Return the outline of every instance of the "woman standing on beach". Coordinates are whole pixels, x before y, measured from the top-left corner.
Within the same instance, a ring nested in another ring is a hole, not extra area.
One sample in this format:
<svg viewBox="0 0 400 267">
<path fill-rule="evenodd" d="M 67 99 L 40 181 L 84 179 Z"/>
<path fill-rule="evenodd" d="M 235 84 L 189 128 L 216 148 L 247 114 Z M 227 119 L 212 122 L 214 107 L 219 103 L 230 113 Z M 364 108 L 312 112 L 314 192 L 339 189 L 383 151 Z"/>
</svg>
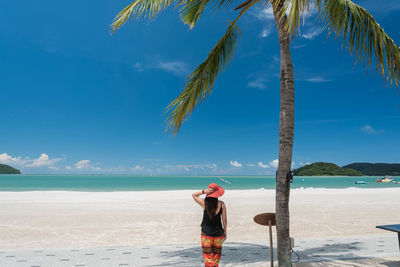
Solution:
<svg viewBox="0 0 400 267">
<path fill-rule="evenodd" d="M 201 225 L 201 240 L 204 262 L 206 267 L 218 267 L 221 257 L 222 245 L 227 236 L 227 221 L 226 208 L 225 203 L 217 199 L 224 194 L 224 189 L 215 183 L 211 183 L 206 190 L 202 190 L 201 192 L 196 192 L 192 194 L 193 199 L 203 208 L 203 219 Z M 198 197 L 206 193 L 205 199 Z"/>
</svg>

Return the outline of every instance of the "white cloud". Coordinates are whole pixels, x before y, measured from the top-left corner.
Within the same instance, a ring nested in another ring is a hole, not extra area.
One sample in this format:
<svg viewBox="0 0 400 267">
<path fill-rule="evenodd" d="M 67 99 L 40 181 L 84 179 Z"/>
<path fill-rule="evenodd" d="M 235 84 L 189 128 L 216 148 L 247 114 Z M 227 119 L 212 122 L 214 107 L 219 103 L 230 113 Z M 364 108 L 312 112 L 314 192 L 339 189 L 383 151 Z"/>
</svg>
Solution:
<svg viewBox="0 0 400 267">
<path fill-rule="evenodd" d="M 256 7 L 255 12 L 252 13 L 257 19 L 262 20 L 273 20 L 274 18 L 273 9 L 271 5 L 267 5 L 262 8 L 257 8 Z"/>
<path fill-rule="evenodd" d="M 60 168 L 55 166 L 49 166 L 49 169 L 54 170 L 60 170 Z"/>
<path fill-rule="evenodd" d="M 102 169 L 101 168 L 94 165 L 98 165 L 96 162 L 96 164 L 91 162 L 90 160 L 81 160 L 76 163 L 75 162 L 75 167 L 80 170 L 88 169 L 90 170 L 94 170 L 98 171 Z"/>
<path fill-rule="evenodd" d="M 162 166 L 165 168 L 163 171 L 172 172 L 170 173 L 186 171 L 187 172 L 193 172 L 194 174 L 211 172 L 213 173 L 217 172 L 218 168 L 218 165 L 214 163 L 209 163 L 211 164 L 181 164 L 171 165 L 167 164 Z"/>
<path fill-rule="evenodd" d="M 261 163 L 263 162 L 258 162 L 257 165 L 258 167 L 265 168 L 270 168 L 270 166 L 266 164 Z"/>
<path fill-rule="evenodd" d="M 300 31 L 300 36 L 306 39 L 311 40 L 323 32 L 323 27 L 315 26 L 312 22 L 307 22 L 307 19 L 314 16 L 317 12 L 315 8 L 315 5 L 311 3 L 309 11 L 305 11 L 301 16 L 302 22 L 301 30 L 304 29 L 303 33 Z M 265 38 L 272 32 L 274 23 L 273 22 L 274 19 L 273 8 L 271 4 L 269 4 L 262 7 L 257 7 L 253 9 L 255 11 L 251 11 L 250 14 L 257 19 L 265 23 L 271 23 L 264 28 L 260 34 L 260 38 Z M 288 15 L 292 6 L 290 1 L 286 10 L 286 14 Z"/>
<path fill-rule="evenodd" d="M 153 60 L 153 62 L 146 63 L 144 64 L 140 62 L 137 62 L 131 66 L 137 72 L 142 72 L 149 69 L 157 69 L 165 71 L 173 74 L 177 76 L 185 76 L 189 73 L 189 69 L 186 63 L 185 63 L 181 61 L 173 61 L 157 60 Z"/>
<path fill-rule="evenodd" d="M 260 34 L 260 37 L 263 38 L 269 37 L 267 36 L 270 35 L 271 31 L 269 29 L 265 28 L 264 28 Z"/>
<path fill-rule="evenodd" d="M 260 90 L 262 90 L 266 88 L 266 80 L 262 79 L 257 79 L 255 80 L 249 81 L 247 85 L 248 87 L 252 88 L 256 88 Z"/>
<path fill-rule="evenodd" d="M 361 126 L 361 131 L 366 134 L 383 134 L 384 132 L 384 130 L 382 129 L 378 129 L 380 130 L 375 129 L 370 125 L 366 125 L 362 127 Z"/>
<path fill-rule="evenodd" d="M 308 40 L 312 40 L 313 39 L 322 33 L 324 29 L 322 27 L 311 25 L 313 26 L 307 25 L 306 30 L 300 34 L 300 36 Z"/>
<path fill-rule="evenodd" d="M 271 4 L 267 4 L 262 7 L 259 7 L 259 6 L 255 8 L 254 9 L 251 14 L 255 17 L 260 20 L 274 20 L 273 8 Z M 310 10 L 302 15 L 302 18 L 305 19 L 309 17 L 315 13 L 315 9 L 313 4 L 310 5 Z M 286 14 L 288 15 L 292 6 L 292 4 L 290 1 L 289 3 L 286 10 Z"/>
<path fill-rule="evenodd" d="M 295 49 L 299 49 L 307 46 L 307 44 L 300 44 L 298 45 L 293 45 L 292 48 Z"/>
<path fill-rule="evenodd" d="M 331 82 L 332 80 L 324 78 L 320 76 L 315 76 L 317 77 L 313 77 L 305 79 L 306 81 L 314 83 L 318 83 Z"/>
<path fill-rule="evenodd" d="M 267 24 L 263 29 L 260 34 L 260 38 L 265 38 L 269 36 L 272 32 L 274 28 L 273 26 L 275 25 L 272 23 L 269 24 Z"/>
<path fill-rule="evenodd" d="M 271 5 L 267 5 L 262 8 L 258 7 L 253 10 L 250 14 L 258 20 L 262 21 L 262 23 L 265 24 L 264 28 L 262 30 L 259 35 L 260 38 L 265 38 L 269 36 L 272 32 L 275 24 L 273 22 L 274 18 L 272 6 Z"/>
<path fill-rule="evenodd" d="M 280 59 L 280 55 L 275 54 L 275 55 L 272 56 L 273 62 L 280 65 L 281 61 Z"/>
<path fill-rule="evenodd" d="M 275 159 L 269 163 L 269 165 L 275 168 L 278 168 L 279 160 L 280 159 Z"/>
<path fill-rule="evenodd" d="M 187 164 L 169 165 L 164 165 L 165 168 L 172 169 L 183 169 L 186 171 L 190 170 L 191 169 L 213 169 L 217 168 L 217 164 L 213 163 L 211 164 Z"/>
<path fill-rule="evenodd" d="M 189 72 L 187 65 L 183 62 L 179 61 L 160 61 L 156 67 L 160 69 L 171 73 L 178 76 L 184 76 L 188 74 Z"/>
<path fill-rule="evenodd" d="M 72 170 L 72 167 L 68 165 L 69 166 L 65 166 L 65 169 L 70 170 Z"/>
<path fill-rule="evenodd" d="M 79 169 L 89 168 L 90 166 L 91 161 L 89 160 L 81 160 L 75 164 L 75 167 Z"/>
<path fill-rule="evenodd" d="M 132 171 L 143 171 L 144 169 L 144 167 L 140 165 L 137 165 L 129 169 Z"/>
<path fill-rule="evenodd" d="M 48 155 L 44 153 L 42 153 L 39 157 L 39 158 L 32 160 L 34 161 L 30 164 L 26 166 L 29 167 L 33 167 L 52 166 L 57 162 L 63 160 L 63 158 L 58 158 L 50 159 Z"/>
<path fill-rule="evenodd" d="M 279 159 L 276 159 L 270 162 L 269 163 L 270 166 L 274 168 L 278 168 L 279 163 Z M 292 161 L 291 168 L 293 168 L 296 164 L 296 163 Z"/>
<path fill-rule="evenodd" d="M 28 159 L 23 159 L 20 157 L 14 157 L 6 153 L 2 153 L 1 155 L 0 153 L 0 163 L 5 164 L 22 165 L 24 165 L 31 160 Z"/>
<path fill-rule="evenodd" d="M 210 168 L 216 169 L 217 168 L 217 164 L 214 163 L 210 166 L 213 166 Z"/>
<path fill-rule="evenodd" d="M 218 166 L 214 163 L 210 164 L 196 164 L 180 165 L 176 165 L 176 167 L 181 168 L 187 168 L 202 169 L 211 168 L 215 168 Z"/>
<path fill-rule="evenodd" d="M 136 62 L 133 66 L 133 67 L 136 71 L 140 72 L 144 71 L 144 67 L 140 62 Z"/>
<path fill-rule="evenodd" d="M 104 168 L 96 167 L 93 169 L 97 170 L 101 170 L 103 172 L 113 173 L 117 173 L 126 172 L 126 169 L 122 166 L 118 166 L 114 167 Z"/>
<path fill-rule="evenodd" d="M 257 165 L 253 164 L 247 164 L 247 166 L 251 167 L 255 167 Z"/>
<path fill-rule="evenodd" d="M 50 159 L 48 155 L 44 153 L 41 154 L 38 159 L 22 158 L 21 156 L 17 157 L 14 157 L 6 153 L 2 153 L 1 155 L 0 153 L 0 163 L 18 166 L 25 167 L 49 167 L 53 166 L 56 162 L 63 160 L 63 158 L 58 158 Z"/>
<path fill-rule="evenodd" d="M 234 167 L 238 168 L 242 167 L 242 164 L 237 161 L 230 161 L 230 164 Z"/>
</svg>

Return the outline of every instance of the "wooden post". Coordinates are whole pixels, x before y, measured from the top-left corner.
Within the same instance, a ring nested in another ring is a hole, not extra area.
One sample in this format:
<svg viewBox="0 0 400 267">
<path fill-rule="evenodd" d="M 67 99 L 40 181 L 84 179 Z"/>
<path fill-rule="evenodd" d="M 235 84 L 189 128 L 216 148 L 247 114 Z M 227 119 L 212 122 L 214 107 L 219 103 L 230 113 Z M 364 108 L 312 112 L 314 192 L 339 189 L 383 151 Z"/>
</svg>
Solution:
<svg viewBox="0 0 400 267">
<path fill-rule="evenodd" d="M 270 220 L 268 221 L 269 225 L 269 229 L 270 243 L 270 253 L 271 263 L 271 267 L 275 266 L 274 265 L 273 249 L 272 231 L 272 225 Z"/>
<path fill-rule="evenodd" d="M 257 215 L 256 215 L 253 220 L 258 224 L 265 226 L 269 226 L 270 247 L 270 253 L 271 267 L 275 266 L 274 265 L 273 246 L 272 227 L 272 226 L 276 225 L 276 222 L 275 213 L 262 213 Z"/>
</svg>

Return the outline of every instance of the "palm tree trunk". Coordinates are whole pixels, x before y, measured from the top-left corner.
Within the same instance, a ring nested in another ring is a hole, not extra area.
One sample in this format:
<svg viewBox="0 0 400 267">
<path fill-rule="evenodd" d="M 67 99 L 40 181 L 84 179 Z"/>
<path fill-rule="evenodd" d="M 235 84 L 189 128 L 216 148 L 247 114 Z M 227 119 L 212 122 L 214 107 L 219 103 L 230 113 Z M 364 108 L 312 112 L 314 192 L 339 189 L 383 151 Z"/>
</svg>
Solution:
<svg viewBox="0 0 400 267">
<path fill-rule="evenodd" d="M 279 37 L 281 65 L 280 70 L 280 112 L 279 135 L 279 162 L 276 181 L 276 212 L 277 234 L 278 249 L 277 250 L 279 266 L 284 267 L 292 266 L 291 262 L 290 253 L 291 252 L 289 234 L 289 226 L 290 222 L 289 211 L 290 182 L 286 178 L 287 173 L 291 170 L 294 130 L 294 82 L 293 69 L 290 51 L 290 37 L 285 27 L 287 18 L 285 13 L 280 14 L 280 9 L 282 8 L 284 0 L 276 0 L 272 3 L 279 5 L 274 10 L 274 15 Z"/>
</svg>

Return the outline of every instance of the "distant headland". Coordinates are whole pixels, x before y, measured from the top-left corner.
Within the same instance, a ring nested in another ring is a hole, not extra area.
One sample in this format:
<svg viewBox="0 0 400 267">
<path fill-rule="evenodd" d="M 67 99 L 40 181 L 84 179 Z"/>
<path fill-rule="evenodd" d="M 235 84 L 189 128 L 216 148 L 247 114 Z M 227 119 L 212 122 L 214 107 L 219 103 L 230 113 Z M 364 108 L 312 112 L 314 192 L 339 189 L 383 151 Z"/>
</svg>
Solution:
<svg viewBox="0 0 400 267">
<path fill-rule="evenodd" d="M 2 164 L 0 164 L 0 174 L 21 174 L 20 170 L 14 168 L 8 165 Z"/>
<path fill-rule="evenodd" d="M 376 163 L 353 163 L 343 166 L 343 168 L 350 168 L 359 171 L 364 175 L 369 176 L 389 175 L 394 176 L 400 176 L 400 164 Z"/>
<path fill-rule="evenodd" d="M 356 170 L 347 168 L 342 168 L 337 165 L 332 163 L 321 162 L 317 162 L 315 163 L 309 164 L 294 170 L 294 175 L 297 176 L 361 176 L 364 174 Z"/>
<path fill-rule="evenodd" d="M 297 176 L 382 176 L 387 175 L 396 176 L 400 175 L 400 164 L 374 163 L 352 163 L 341 167 L 337 165 L 332 163 L 322 162 L 317 162 L 315 163 L 309 164 L 299 168 L 294 169 L 294 175 Z"/>
</svg>

